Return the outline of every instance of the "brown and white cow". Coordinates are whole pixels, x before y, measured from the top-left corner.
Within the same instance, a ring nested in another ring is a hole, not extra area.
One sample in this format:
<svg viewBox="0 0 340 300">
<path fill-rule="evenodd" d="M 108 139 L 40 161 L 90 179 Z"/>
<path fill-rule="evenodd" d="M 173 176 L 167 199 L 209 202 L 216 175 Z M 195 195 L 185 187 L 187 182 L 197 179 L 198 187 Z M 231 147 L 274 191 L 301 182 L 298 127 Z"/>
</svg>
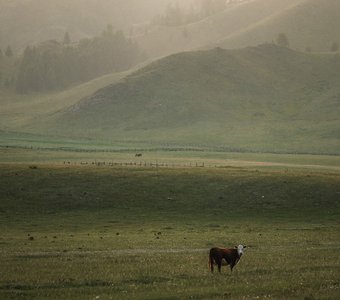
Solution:
<svg viewBox="0 0 340 300">
<path fill-rule="evenodd" d="M 221 248 L 215 247 L 210 249 L 209 256 L 209 264 L 211 272 L 215 271 L 214 270 L 214 265 L 215 263 L 218 267 L 218 271 L 221 272 L 221 267 L 223 263 L 223 259 L 224 261 L 225 259 L 226 265 L 230 265 L 230 267 L 231 271 L 232 271 L 234 267 L 238 262 L 243 254 L 244 250 L 247 246 L 239 245 L 232 248 Z"/>
</svg>

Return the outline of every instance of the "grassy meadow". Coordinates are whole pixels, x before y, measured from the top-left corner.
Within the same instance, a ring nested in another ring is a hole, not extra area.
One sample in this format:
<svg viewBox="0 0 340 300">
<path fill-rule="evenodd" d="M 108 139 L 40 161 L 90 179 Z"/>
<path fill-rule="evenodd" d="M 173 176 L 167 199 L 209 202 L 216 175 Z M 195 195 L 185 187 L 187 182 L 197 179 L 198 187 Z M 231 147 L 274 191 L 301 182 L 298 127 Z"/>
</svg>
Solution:
<svg viewBox="0 0 340 300">
<path fill-rule="evenodd" d="M 74 86 L 62 91 L 40 93 L 20 94 L 7 90 L 0 90 L 0 101 L 1 107 L 0 112 L 1 116 L 0 123 L 1 128 L 6 130 L 11 129 L 23 130 L 29 124 L 36 121 L 64 110 L 75 104 L 82 99 L 90 95 L 99 89 L 118 81 L 129 72 L 122 72 L 120 73 L 113 73 L 100 77 L 88 82 Z"/>
<path fill-rule="evenodd" d="M 188 147 L 188 145 L 223 147 L 228 151 L 327 154 L 339 154 L 339 84 L 340 56 L 336 54 L 308 54 L 269 44 L 259 46 L 234 50 L 227 50 L 219 48 L 207 51 L 199 51 L 180 53 L 155 61 L 108 86 L 103 88 L 60 111 L 45 116 L 21 127 L 12 127 L 12 131 L 27 132 L 53 137 L 68 137 L 75 140 L 88 138 L 106 141 L 124 141 L 147 142 L 162 144 L 170 143 Z"/>
<path fill-rule="evenodd" d="M 158 148 L 168 144 L 173 148 L 221 148 L 227 152 L 257 152 L 315 154 L 339 154 L 339 83 L 340 57 L 338 53 L 303 53 L 269 44 L 233 50 L 218 49 L 180 53 L 142 64 L 127 72 L 109 74 L 86 83 L 74 86 L 64 91 L 40 93 L 16 94 L 7 90 L 0 91 L 0 146 L 12 146 L 39 147 L 39 143 L 48 148 L 65 147 L 78 148 L 83 145 L 88 145 L 92 148 L 103 148 L 128 142 L 128 148 Z"/>
<path fill-rule="evenodd" d="M 15 299 L 128 299 L 340 299 L 340 53 L 338 49 L 339 1 L 299 0 L 255 0 L 232 4 L 226 9 L 195 22 L 173 26 L 148 25 L 131 20 L 136 30 L 129 30 L 149 59 L 127 71 L 109 74 L 64 90 L 21 94 L 14 91 L 18 56 L 4 57 L 0 63 L 0 212 L 0 300 Z M 212 274 L 208 267 L 208 254 L 211 246 L 232 247 L 239 244 L 247 245 L 246 252 L 232 273 L 228 267 Z M 77 21 L 68 6 L 67 12 L 75 24 L 56 24 L 65 8 L 59 1 L 55 13 L 46 14 L 54 29 L 64 34 L 64 28 L 74 28 L 71 38 L 88 35 L 85 14 Z M 278 47 L 274 41 L 280 32 L 286 34 L 291 47 Z M 132 1 L 127 11 L 141 15 L 142 1 Z M 2 29 L 15 20 L 18 29 L 25 19 L 4 18 Z M 31 43 L 36 44 L 52 29 L 47 26 Z M 18 2 L 11 6 L 31 18 L 36 15 L 25 11 Z M 87 15 L 95 16 L 104 6 L 92 1 L 97 8 Z M 116 6 L 112 5 L 124 22 L 131 22 Z M 39 0 L 39 9 L 31 9 L 41 14 L 46 9 Z M 14 48 L 21 34 L 13 32 Z M 8 16 L 13 15 L 12 7 L 4 10 Z M 28 26 L 23 32 L 28 39 Z M 49 59 L 57 63 L 53 54 Z"/>
<path fill-rule="evenodd" d="M 340 217 L 340 173 L 334 169 L 255 166 L 184 167 L 82 166 L 78 164 L 67 165 L 36 161 L 34 165 L 28 163 L 13 149 L 11 155 L 18 158 L 16 165 L 9 162 L 10 155 L 3 148 L 1 158 L 8 157 L 0 166 L 0 188 L 1 192 L 0 213 L 0 299 L 265 299 L 337 299 L 340 295 Z M 208 268 L 208 251 L 211 246 L 233 246 L 240 243 L 248 245 L 247 251 L 232 273 L 227 267 L 222 268 L 222 273 L 211 274 Z"/>
</svg>

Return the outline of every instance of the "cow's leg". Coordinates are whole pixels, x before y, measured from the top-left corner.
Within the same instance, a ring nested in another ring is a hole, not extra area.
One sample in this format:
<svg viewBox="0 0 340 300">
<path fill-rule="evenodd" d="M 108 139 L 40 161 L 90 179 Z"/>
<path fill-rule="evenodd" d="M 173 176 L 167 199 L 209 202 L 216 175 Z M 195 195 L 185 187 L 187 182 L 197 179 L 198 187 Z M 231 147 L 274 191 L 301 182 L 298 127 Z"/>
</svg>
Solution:
<svg viewBox="0 0 340 300">
<path fill-rule="evenodd" d="M 231 272 L 236 264 L 237 264 L 238 260 L 235 261 L 230 263 L 230 264 Z"/>
<path fill-rule="evenodd" d="M 211 272 L 215 271 L 214 270 L 214 260 L 211 258 L 210 257 L 209 263 Z"/>
<path fill-rule="evenodd" d="M 218 271 L 221 272 L 222 260 L 223 259 L 220 259 L 216 260 L 216 262 L 218 266 Z"/>
</svg>

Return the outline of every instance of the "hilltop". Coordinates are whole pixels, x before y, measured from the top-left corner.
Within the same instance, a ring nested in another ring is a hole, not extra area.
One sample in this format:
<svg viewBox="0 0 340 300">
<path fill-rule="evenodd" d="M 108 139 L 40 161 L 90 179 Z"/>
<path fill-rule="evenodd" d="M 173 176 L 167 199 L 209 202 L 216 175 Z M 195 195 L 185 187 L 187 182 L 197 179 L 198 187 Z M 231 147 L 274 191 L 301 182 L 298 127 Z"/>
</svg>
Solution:
<svg viewBox="0 0 340 300">
<path fill-rule="evenodd" d="M 285 1 L 275 0 L 255 0 L 242 2 L 234 5 L 228 5 L 224 10 L 198 21 L 187 24 L 175 26 L 156 26 L 152 28 L 144 34 L 134 37 L 139 45 L 146 51 L 147 55 L 151 57 L 163 55 L 205 47 L 208 47 L 229 35 L 242 29 L 247 28 L 260 21 L 282 10 L 296 2 L 296 0 L 289 0 Z"/>
<path fill-rule="evenodd" d="M 339 54 L 319 55 L 302 53 L 269 44 L 253 47 L 238 50 L 226 50 L 219 48 L 207 51 L 199 51 L 176 54 L 157 61 L 100 90 L 72 106 L 29 126 L 25 126 L 25 130 L 51 135 L 59 135 L 78 138 L 88 137 L 107 140 L 127 140 L 166 143 L 222 146 L 231 149 L 250 151 L 322 153 L 339 153 L 339 114 L 340 88 L 338 84 L 340 75 L 340 58 Z"/>
<path fill-rule="evenodd" d="M 338 29 L 340 25 L 340 2 L 336 0 L 321 1 L 317 0 L 246 0 L 227 5 L 220 11 L 207 16 L 182 23 L 169 25 L 153 23 L 152 19 L 165 13 L 168 4 L 175 0 L 150 0 L 146 1 L 132 0 L 119 1 L 115 0 L 110 1 L 78 0 L 71 1 L 63 0 L 58 1 L 48 0 L 44 1 L 34 0 L 18 1 L 0 0 L 0 47 L 3 51 L 10 44 L 15 52 L 20 52 L 28 45 L 36 45 L 47 40 L 54 39 L 62 42 L 65 32 L 69 32 L 72 42 L 98 35 L 108 24 L 112 24 L 115 30 L 122 30 L 139 44 L 149 58 L 158 57 L 184 51 L 189 51 L 201 48 L 212 48 L 219 46 L 226 48 L 238 48 L 248 46 L 255 46 L 262 43 L 274 41 L 281 32 L 287 33 L 292 49 L 319 51 L 328 51 L 333 42 L 340 44 Z M 182 0 L 181 5 L 189 1 Z"/>
<path fill-rule="evenodd" d="M 230 49 L 251 46 L 256 46 L 263 43 L 274 41 L 280 33 L 285 33 L 288 37 L 292 49 L 304 50 L 308 49 L 315 52 L 329 51 L 333 42 L 340 44 L 338 29 L 340 25 L 340 2 L 336 0 L 321 1 L 317 0 L 254 0 L 241 2 L 239 4 L 227 6 L 225 10 L 197 22 L 176 26 L 157 26 L 144 34 L 134 37 L 150 57 L 197 49 L 207 49 L 219 46 Z"/>
<path fill-rule="evenodd" d="M 273 40 L 277 37 L 278 33 L 285 33 L 288 37 L 291 47 L 295 49 L 314 51 L 330 51 L 332 43 L 336 43 L 340 45 L 339 29 L 340 25 L 340 1 L 336 0 L 318 1 L 320 0 L 306 0 L 299 1 L 283 10 L 279 11 L 272 15 L 256 23 L 249 27 L 236 31 L 215 44 L 217 46 L 232 48 L 237 48 L 252 45 L 256 45 Z"/>
</svg>

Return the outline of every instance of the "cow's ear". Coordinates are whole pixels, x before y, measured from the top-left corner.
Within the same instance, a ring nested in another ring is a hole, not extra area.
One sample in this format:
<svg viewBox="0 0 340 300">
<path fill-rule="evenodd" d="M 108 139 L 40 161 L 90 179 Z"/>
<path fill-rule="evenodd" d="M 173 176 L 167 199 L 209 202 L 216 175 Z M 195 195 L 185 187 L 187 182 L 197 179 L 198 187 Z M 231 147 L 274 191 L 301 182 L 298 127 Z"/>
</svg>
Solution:
<svg viewBox="0 0 340 300">
<path fill-rule="evenodd" d="M 235 246 L 233 247 L 237 249 L 238 247 L 239 246 Z"/>
<path fill-rule="evenodd" d="M 247 248 L 246 244 L 244 247 L 243 245 L 243 248 Z"/>
</svg>

